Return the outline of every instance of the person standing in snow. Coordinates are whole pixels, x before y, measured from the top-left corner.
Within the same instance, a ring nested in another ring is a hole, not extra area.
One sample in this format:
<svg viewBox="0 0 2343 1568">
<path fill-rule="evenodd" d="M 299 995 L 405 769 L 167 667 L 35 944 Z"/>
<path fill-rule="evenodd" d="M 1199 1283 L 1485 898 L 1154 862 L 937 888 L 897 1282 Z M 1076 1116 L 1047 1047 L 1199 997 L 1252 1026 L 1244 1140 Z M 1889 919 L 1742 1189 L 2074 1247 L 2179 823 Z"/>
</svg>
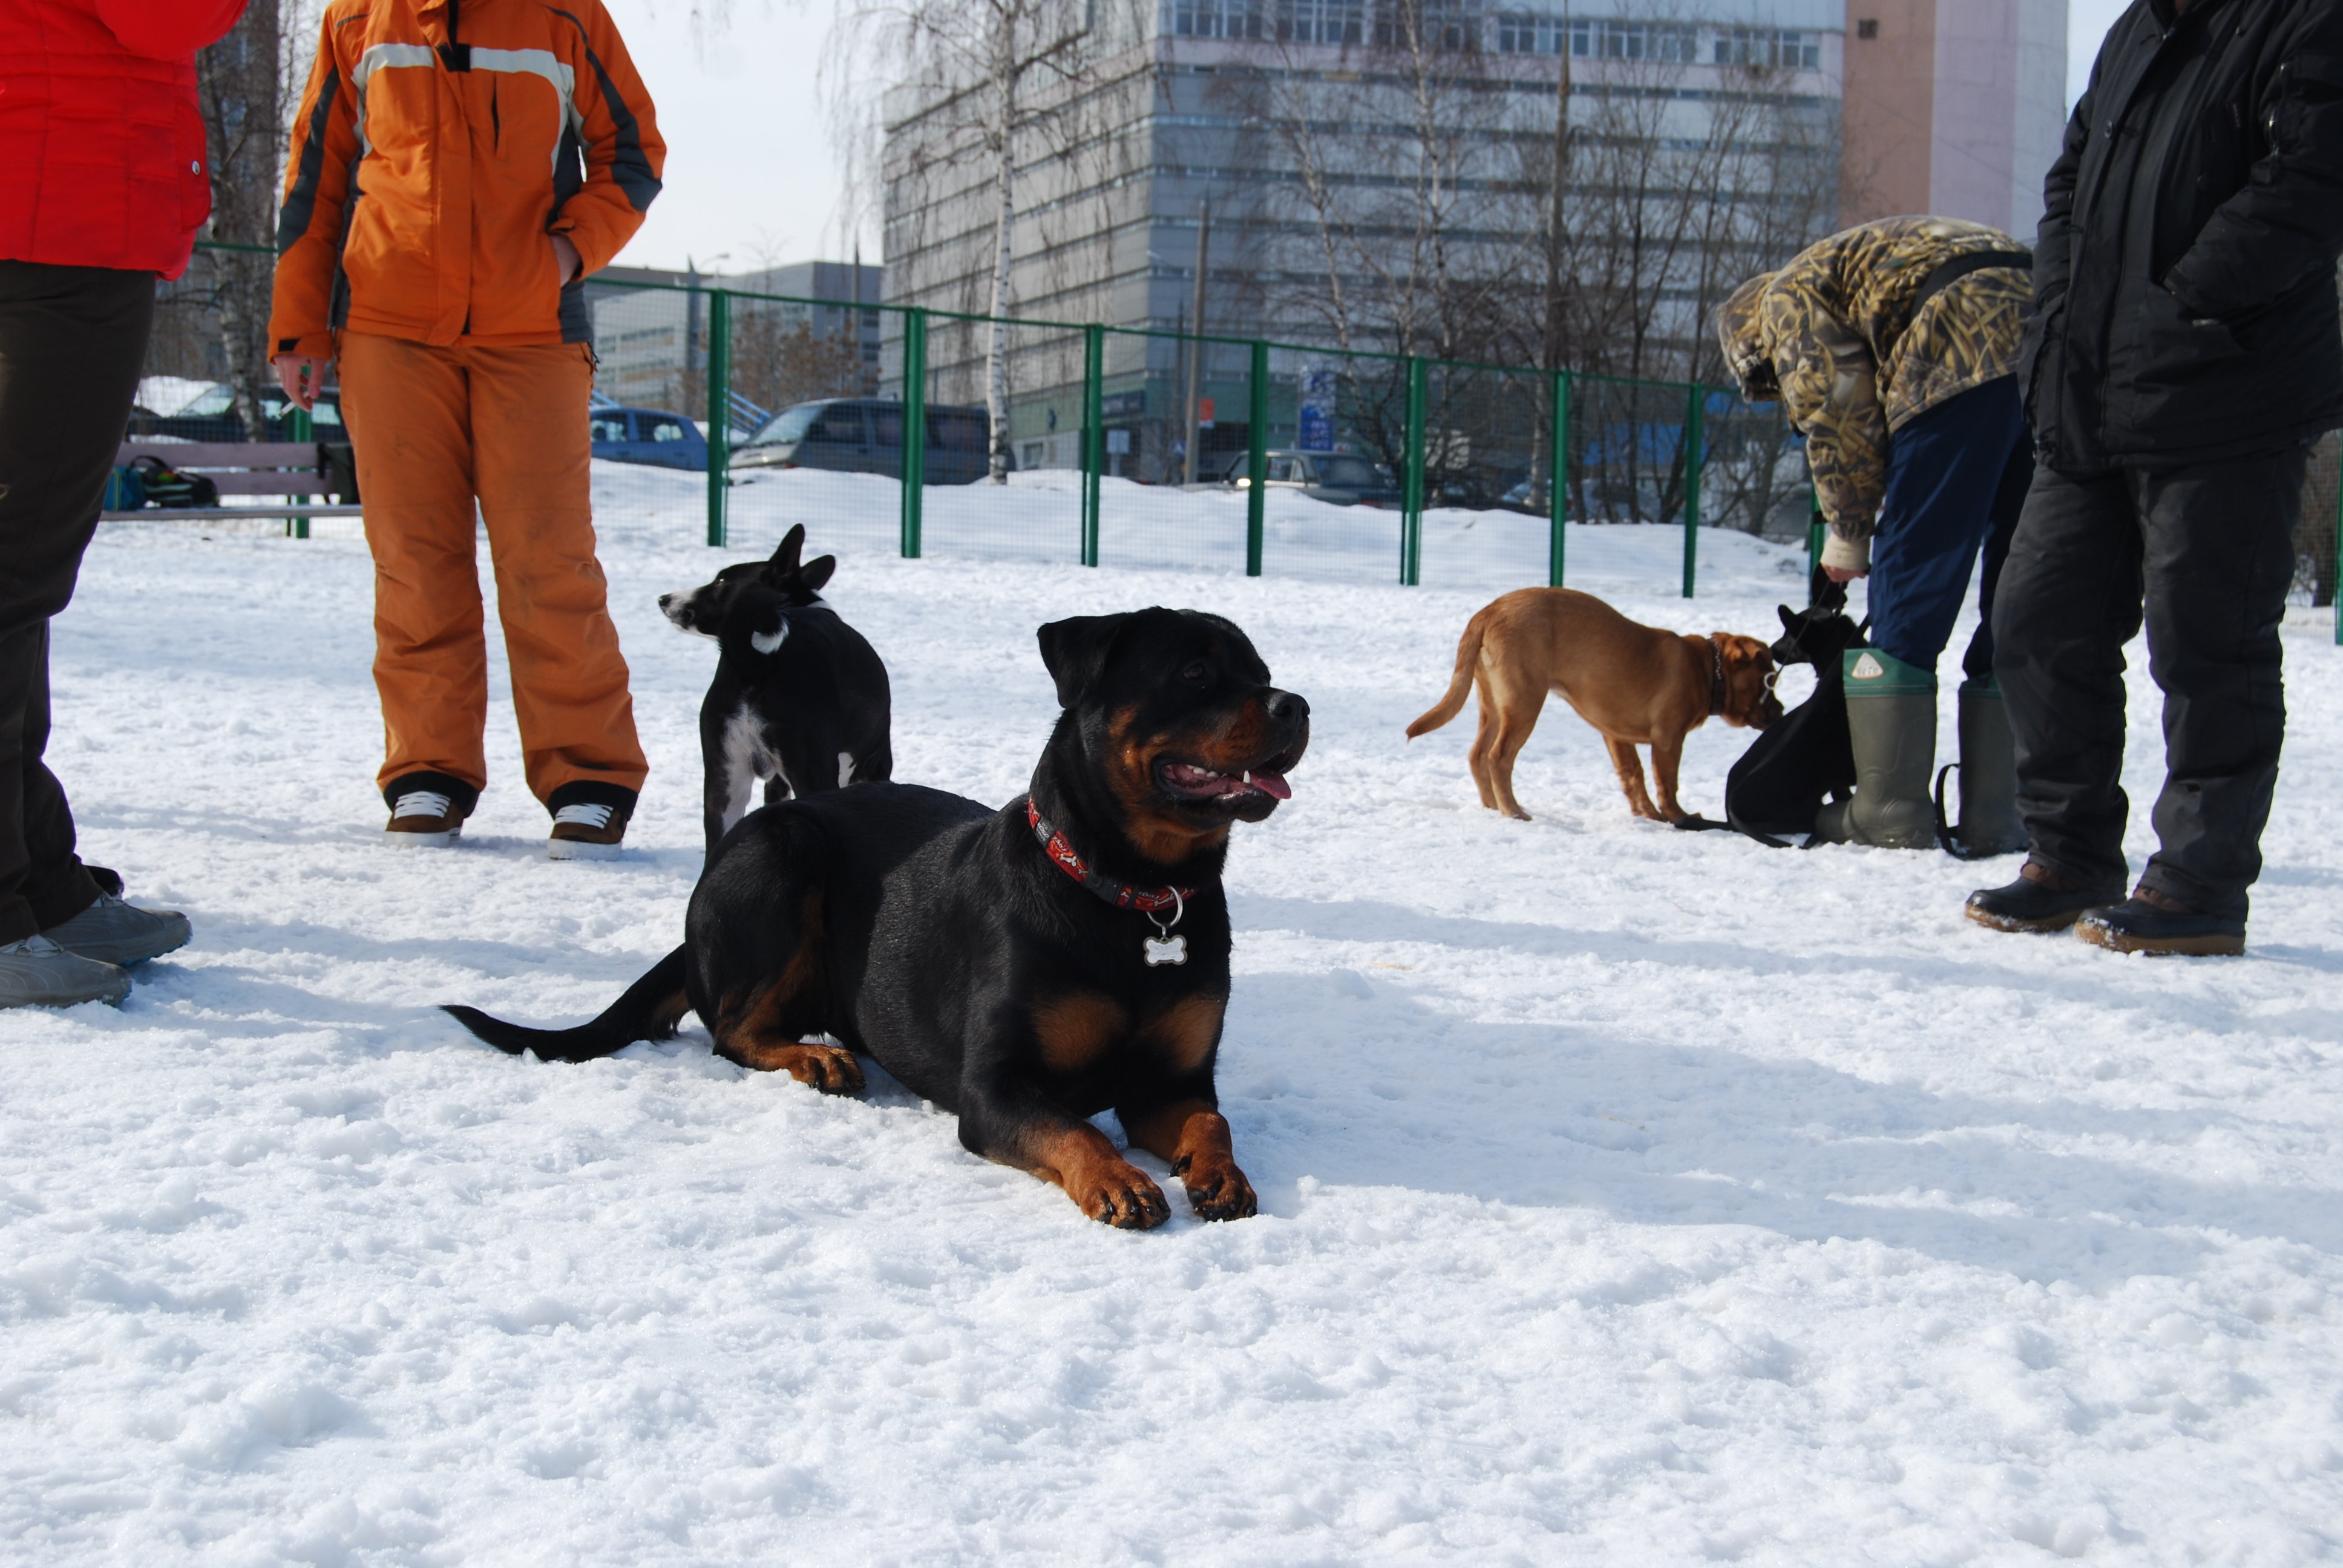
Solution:
<svg viewBox="0 0 2343 1568">
<path fill-rule="evenodd" d="M 618 254 L 659 192 L 665 150 L 648 95 L 600 0 L 331 0 L 290 146 L 270 334 L 287 394 L 307 408 L 335 359 L 377 578 L 376 675 L 387 734 L 379 775 L 392 843 L 445 845 L 456 838 L 486 783 L 487 651 L 475 548 L 475 502 L 489 534 L 528 787 L 551 814 L 554 859 L 615 856 L 647 771 L 591 523 L 588 401 L 596 364 L 582 280 Z"/>
<path fill-rule="evenodd" d="M 43 759 L 50 728 L 48 623 L 69 604 L 133 405 L 153 318 L 156 278 L 180 276 L 210 207 L 205 132 L 197 104 L 194 53 L 226 35 L 242 14 L 245 0 L 9 0 L 0 7 L 0 1007 L 121 1000 L 130 983 L 122 967 L 176 949 L 191 937 L 186 916 L 124 903 L 118 876 L 80 861 L 65 793 Z"/>
<path fill-rule="evenodd" d="M 1817 503 L 1830 528 L 1821 564 L 1835 581 L 1869 576 L 1870 647 L 1847 649 L 1842 668 L 1857 785 L 1851 800 L 1824 804 L 1815 829 L 1823 841 L 1930 849 L 1938 840 L 1929 785 L 1936 752 L 1937 667 L 1983 549 L 1982 622 L 1966 651 L 1959 713 L 1962 851 L 1972 856 L 2021 849 L 2007 724 L 1994 678 L 1990 615 L 1996 578 L 2032 471 L 2015 373 L 2031 292 L 2029 254 L 2008 236 L 1981 225 L 1941 217 L 1905 216 L 1864 225 L 1821 240 L 1778 270 L 1746 280 L 1719 308 L 1715 321 L 1724 355 L 1747 400 L 1780 403 L 1804 437 Z"/>
<path fill-rule="evenodd" d="M 2343 0 L 2138 0 L 2109 31 L 2047 179 L 2024 375 L 2039 465 L 2011 550 L 1996 610 L 1996 673 L 2007 695 L 2029 857 L 2017 881 L 1970 896 L 1968 916 L 2000 930 L 2059 930 L 2123 951 L 2239 953 L 2284 733 L 2280 623 L 2296 568 L 2293 546 L 2309 442 L 2343 422 L 2343 334 L 2338 333 L 2336 264 L 2343 245 Z M 2164 693 L 2167 778 L 2152 814 L 2160 846 L 2125 900 L 2127 798 L 2119 781 L 2126 728 L 2123 647 L 2146 621 L 2151 674 Z"/>
</svg>

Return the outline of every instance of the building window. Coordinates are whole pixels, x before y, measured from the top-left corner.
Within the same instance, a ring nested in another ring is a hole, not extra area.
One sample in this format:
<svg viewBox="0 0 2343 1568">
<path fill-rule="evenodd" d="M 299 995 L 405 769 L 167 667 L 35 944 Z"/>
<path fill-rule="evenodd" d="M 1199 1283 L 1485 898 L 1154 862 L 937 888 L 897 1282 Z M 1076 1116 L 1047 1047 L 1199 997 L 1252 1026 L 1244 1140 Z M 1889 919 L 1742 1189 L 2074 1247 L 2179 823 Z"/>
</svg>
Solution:
<svg viewBox="0 0 2343 1568">
<path fill-rule="evenodd" d="M 1284 42 L 1334 45 L 1357 45 L 1363 41 L 1363 5 L 1361 0 L 1284 0 L 1277 11 L 1276 37 Z"/>
<path fill-rule="evenodd" d="M 1696 30 L 1688 26 L 1638 22 L 1572 20 L 1568 25 L 1573 57 L 1691 64 L 1698 59 Z"/>
<path fill-rule="evenodd" d="M 1856 37 L 1863 40 L 1874 40 L 1877 38 L 1879 30 L 1878 18 L 1859 18 L 1856 25 Z"/>
<path fill-rule="evenodd" d="M 1820 37 L 1817 34 L 1756 28 L 1731 28 L 1719 31 L 1715 46 L 1715 64 L 1787 69 L 1815 69 L 1820 65 Z"/>
<path fill-rule="evenodd" d="M 1375 36 L 1378 45 L 1387 47 L 1407 46 L 1420 40 L 1423 46 L 1439 51 L 1460 52 L 1479 48 L 1483 7 L 1481 0 L 1386 0 L 1378 6 Z"/>
<path fill-rule="evenodd" d="M 1564 25 L 1559 17 L 1503 13 L 1497 19 L 1497 47 L 1500 53 L 1516 55 L 1554 55 L 1560 53 Z"/>
<path fill-rule="evenodd" d="M 1178 36 L 1224 39 L 1257 39 L 1264 36 L 1261 0 L 1172 0 L 1172 32 Z"/>
</svg>

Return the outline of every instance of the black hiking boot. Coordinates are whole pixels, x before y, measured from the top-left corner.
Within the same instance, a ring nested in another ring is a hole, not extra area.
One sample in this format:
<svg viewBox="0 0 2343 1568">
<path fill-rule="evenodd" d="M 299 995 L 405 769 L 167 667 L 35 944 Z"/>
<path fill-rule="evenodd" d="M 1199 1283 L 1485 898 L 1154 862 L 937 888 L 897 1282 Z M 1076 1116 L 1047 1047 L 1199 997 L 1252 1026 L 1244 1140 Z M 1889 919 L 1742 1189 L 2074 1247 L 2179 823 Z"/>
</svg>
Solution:
<svg viewBox="0 0 2343 1568">
<path fill-rule="evenodd" d="M 2206 913 L 2145 887 L 2122 902 L 2089 910 L 2076 922 L 2076 932 L 2083 940 L 2120 952 L 2161 956 L 2241 956 L 2246 949 L 2246 923 L 2243 920 Z"/>
<path fill-rule="evenodd" d="M 2021 869 L 2019 878 L 2002 887 L 1972 892 L 1964 910 L 1969 920 L 1995 930 L 2048 934 L 2073 926 L 2085 911 L 2115 903 L 2121 896 L 2121 882 L 2084 887 L 2030 859 Z"/>
</svg>

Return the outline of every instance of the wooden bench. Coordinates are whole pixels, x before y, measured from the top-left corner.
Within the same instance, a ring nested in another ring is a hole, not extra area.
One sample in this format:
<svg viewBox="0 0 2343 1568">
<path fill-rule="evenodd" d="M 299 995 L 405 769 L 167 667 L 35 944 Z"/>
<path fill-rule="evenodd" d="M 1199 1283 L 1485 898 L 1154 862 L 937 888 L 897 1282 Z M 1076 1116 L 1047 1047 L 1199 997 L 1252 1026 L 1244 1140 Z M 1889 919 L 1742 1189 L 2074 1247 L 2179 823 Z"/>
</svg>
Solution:
<svg viewBox="0 0 2343 1568">
<path fill-rule="evenodd" d="M 347 470 L 337 477 L 326 443 L 191 443 L 130 439 L 120 446 L 116 465 L 127 467 L 138 457 L 151 457 L 178 471 L 201 474 L 217 487 L 223 501 L 218 507 L 145 508 L 103 511 L 103 520 L 208 521 L 246 518 L 298 520 L 362 516 L 362 506 L 306 499 L 346 493 L 355 486 Z M 245 497 L 285 498 L 264 504 L 246 504 L 232 498 Z"/>
</svg>

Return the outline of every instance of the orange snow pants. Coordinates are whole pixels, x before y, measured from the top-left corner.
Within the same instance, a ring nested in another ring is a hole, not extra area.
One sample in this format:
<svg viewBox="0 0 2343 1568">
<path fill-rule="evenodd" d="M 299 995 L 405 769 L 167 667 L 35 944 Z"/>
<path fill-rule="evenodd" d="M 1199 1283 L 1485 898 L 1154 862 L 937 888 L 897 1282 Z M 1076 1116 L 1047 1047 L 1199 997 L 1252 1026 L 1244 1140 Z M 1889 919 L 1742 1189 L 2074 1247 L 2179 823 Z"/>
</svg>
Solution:
<svg viewBox="0 0 2343 1568">
<path fill-rule="evenodd" d="M 446 774 L 478 789 L 486 784 L 487 654 L 476 549 L 475 497 L 488 535 L 528 788 L 543 802 L 565 785 L 586 781 L 639 791 L 648 770 L 632 717 L 628 671 L 610 616 L 591 522 L 588 401 L 594 365 L 586 345 L 437 346 L 348 331 L 338 343 L 342 409 L 354 442 L 366 533 L 376 565 L 376 677 L 387 732 L 381 786 L 418 771 Z"/>
</svg>

